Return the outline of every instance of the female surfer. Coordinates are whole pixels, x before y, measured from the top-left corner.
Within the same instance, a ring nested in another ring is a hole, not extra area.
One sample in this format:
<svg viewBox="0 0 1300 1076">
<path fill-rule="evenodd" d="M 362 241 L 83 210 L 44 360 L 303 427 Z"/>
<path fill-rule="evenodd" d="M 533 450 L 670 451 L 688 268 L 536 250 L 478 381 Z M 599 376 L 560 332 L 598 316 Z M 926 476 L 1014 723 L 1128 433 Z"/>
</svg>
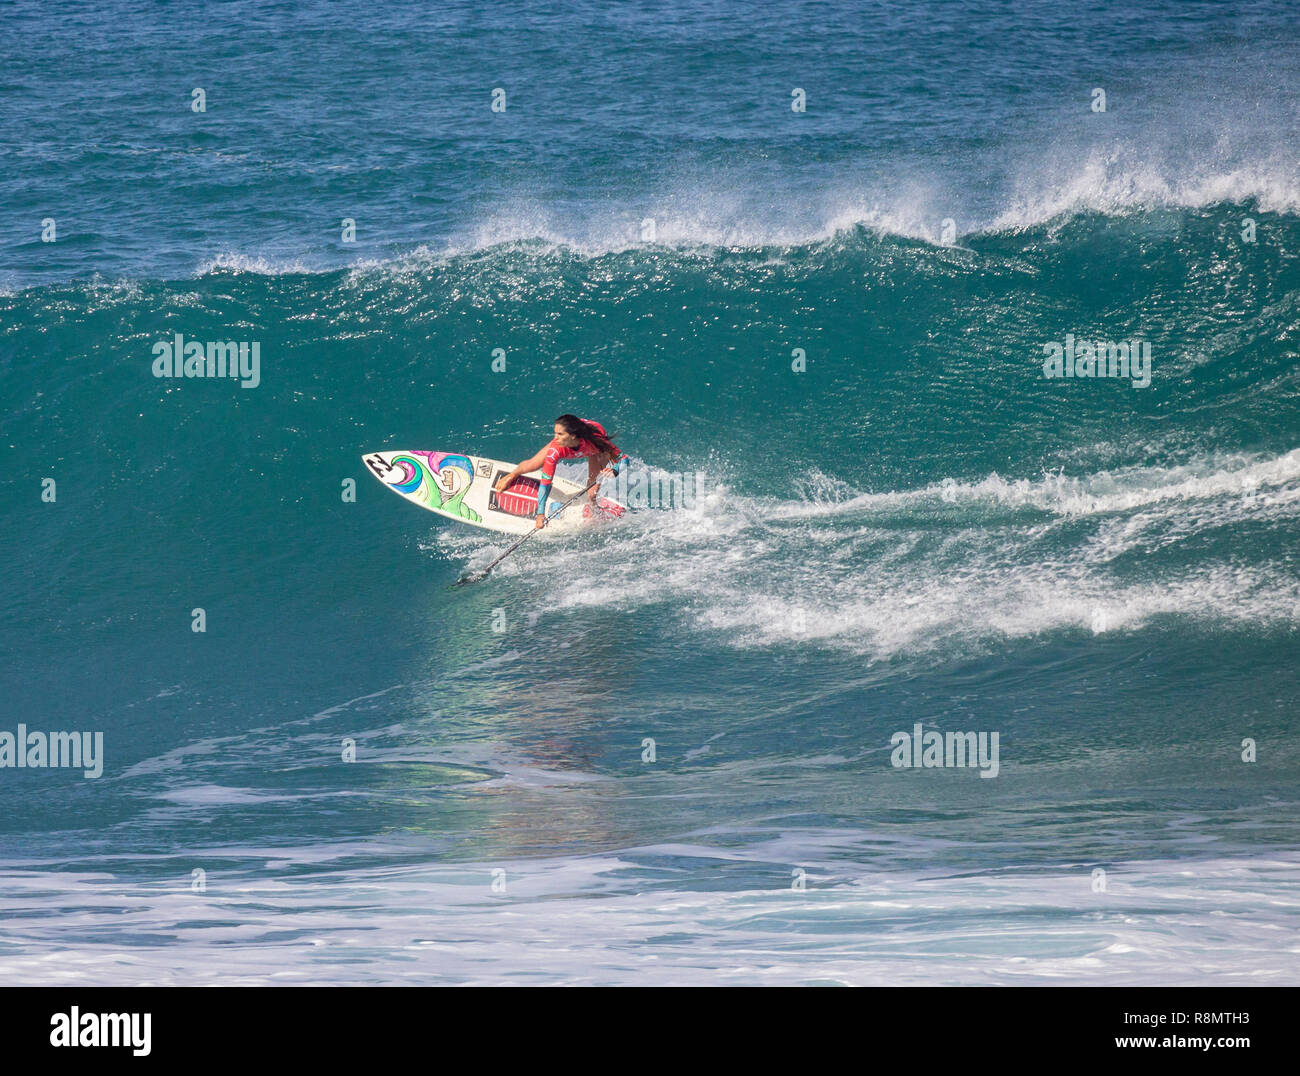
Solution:
<svg viewBox="0 0 1300 1076">
<path fill-rule="evenodd" d="M 604 427 L 599 423 L 579 418 L 571 414 L 565 414 L 554 420 L 554 439 L 533 457 L 522 462 L 497 482 L 495 489 L 498 494 L 503 494 L 517 477 L 540 468 L 544 474 L 539 480 L 535 525 L 538 529 L 546 524 L 546 503 L 551 490 L 556 464 L 562 459 L 585 457 L 588 461 L 588 485 L 618 472 L 613 463 L 623 457 L 621 450 L 609 440 Z M 588 492 L 589 501 L 595 502 L 599 486 L 594 484 Z"/>
</svg>

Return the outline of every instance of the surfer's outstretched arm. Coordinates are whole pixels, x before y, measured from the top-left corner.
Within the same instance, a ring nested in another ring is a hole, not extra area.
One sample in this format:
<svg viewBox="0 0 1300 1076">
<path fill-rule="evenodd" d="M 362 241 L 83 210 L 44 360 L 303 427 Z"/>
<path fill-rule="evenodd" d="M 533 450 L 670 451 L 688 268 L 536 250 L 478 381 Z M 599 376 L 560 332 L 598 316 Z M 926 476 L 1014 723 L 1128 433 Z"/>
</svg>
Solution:
<svg viewBox="0 0 1300 1076">
<path fill-rule="evenodd" d="M 533 457 L 520 463 L 508 474 L 502 477 L 497 483 L 495 488 L 497 493 L 503 493 L 516 478 L 523 474 L 540 469 L 546 461 L 547 453 L 550 445 L 544 447 Z"/>
<path fill-rule="evenodd" d="M 558 453 L 555 443 L 551 443 L 544 447 L 533 457 L 520 463 L 511 472 L 500 479 L 495 487 L 498 494 L 504 492 L 518 476 L 540 469 L 544 475 L 539 479 L 537 509 L 534 525 L 539 528 L 545 526 L 546 521 L 545 510 L 553 479 Z"/>
</svg>

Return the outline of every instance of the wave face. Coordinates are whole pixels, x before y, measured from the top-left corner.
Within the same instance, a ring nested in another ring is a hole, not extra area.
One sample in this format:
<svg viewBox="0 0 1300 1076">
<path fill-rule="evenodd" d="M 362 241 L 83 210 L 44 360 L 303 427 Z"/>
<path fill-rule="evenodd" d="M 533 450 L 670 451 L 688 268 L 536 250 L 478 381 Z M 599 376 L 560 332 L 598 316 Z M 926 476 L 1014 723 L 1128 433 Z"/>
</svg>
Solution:
<svg viewBox="0 0 1300 1076">
<path fill-rule="evenodd" d="M 0 769 L 0 897 L 16 926 L 0 961 L 6 981 L 42 981 L 51 947 L 75 954 L 88 975 L 133 982 L 398 981 L 626 981 L 628 936 L 668 982 L 1101 981 L 1296 981 L 1293 958 L 1258 937 L 1294 927 L 1300 755 L 1295 657 L 1300 618 L 1300 171 L 1295 110 L 1282 92 L 1300 76 L 1300 14 L 1287 4 L 1066 8 L 784 6 L 771 16 L 719 2 L 688 15 L 590 6 L 497 19 L 454 5 L 412 15 L 370 3 L 364 47 L 337 34 L 338 6 L 261 17 L 235 38 L 209 16 L 162 27 L 140 13 L 60 22 L 49 56 L 3 51 L 1 97 L 21 120 L 61 109 L 79 118 L 12 148 L 0 188 L 0 537 L 5 729 L 102 731 L 105 773 Z M 401 445 L 524 459 L 566 410 L 601 419 L 643 475 L 690 478 L 688 503 L 637 504 L 619 524 L 529 543 L 477 587 L 447 589 L 505 543 L 416 511 L 364 473 L 362 452 Z M 999 733 L 999 773 L 893 767 L 891 736 L 925 730 Z M 154 377 L 155 344 L 183 339 L 257 343 L 257 381 Z M 144 55 L 179 47 L 213 59 L 204 114 Z M 567 966 L 549 951 L 558 903 L 583 938 Z M 493 952 L 448 949 L 442 935 L 494 938 Z M 1090 108 L 1105 41 L 1107 111 Z M 49 27 L 40 7 L 18 6 L 24 34 Z M 521 914 L 503 934 L 497 909 L 510 900 Z M 267 907 L 298 925 L 268 934 Z M 337 242 L 342 217 L 357 221 L 357 242 Z M 439 921 L 411 930 L 417 905 Z"/>
</svg>

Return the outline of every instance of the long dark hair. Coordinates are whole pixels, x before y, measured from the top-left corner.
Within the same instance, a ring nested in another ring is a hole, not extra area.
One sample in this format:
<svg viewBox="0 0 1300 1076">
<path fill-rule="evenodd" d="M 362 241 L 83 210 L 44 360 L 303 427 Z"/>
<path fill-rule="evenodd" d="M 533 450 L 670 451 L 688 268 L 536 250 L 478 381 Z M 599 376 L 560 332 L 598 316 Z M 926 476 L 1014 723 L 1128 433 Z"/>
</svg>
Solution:
<svg viewBox="0 0 1300 1076">
<path fill-rule="evenodd" d="M 609 438 L 592 425 L 571 414 L 565 414 L 560 416 L 555 420 L 556 424 L 561 425 L 569 435 L 586 440 L 611 457 L 616 456 L 619 451 Z"/>
</svg>

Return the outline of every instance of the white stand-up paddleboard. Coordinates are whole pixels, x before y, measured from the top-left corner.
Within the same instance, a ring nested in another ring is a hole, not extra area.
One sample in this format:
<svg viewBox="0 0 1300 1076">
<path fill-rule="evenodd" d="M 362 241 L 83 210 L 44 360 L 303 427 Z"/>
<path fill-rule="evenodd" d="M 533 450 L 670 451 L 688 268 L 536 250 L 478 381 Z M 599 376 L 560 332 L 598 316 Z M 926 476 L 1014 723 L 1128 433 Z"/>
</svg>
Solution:
<svg viewBox="0 0 1300 1076">
<path fill-rule="evenodd" d="M 495 484 L 514 469 L 514 464 L 463 454 L 412 450 L 368 453 L 362 458 L 368 469 L 390 489 L 423 508 L 449 518 L 494 531 L 519 534 L 534 530 L 540 470 L 519 476 L 501 496 L 495 492 Z M 576 503 L 556 519 L 554 514 L 567 499 L 582 491 L 584 485 L 556 476 L 547 504 L 548 529 L 574 529 L 593 516 L 616 519 L 626 507 L 602 496 L 597 499 L 593 513 L 590 502 Z"/>
</svg>

